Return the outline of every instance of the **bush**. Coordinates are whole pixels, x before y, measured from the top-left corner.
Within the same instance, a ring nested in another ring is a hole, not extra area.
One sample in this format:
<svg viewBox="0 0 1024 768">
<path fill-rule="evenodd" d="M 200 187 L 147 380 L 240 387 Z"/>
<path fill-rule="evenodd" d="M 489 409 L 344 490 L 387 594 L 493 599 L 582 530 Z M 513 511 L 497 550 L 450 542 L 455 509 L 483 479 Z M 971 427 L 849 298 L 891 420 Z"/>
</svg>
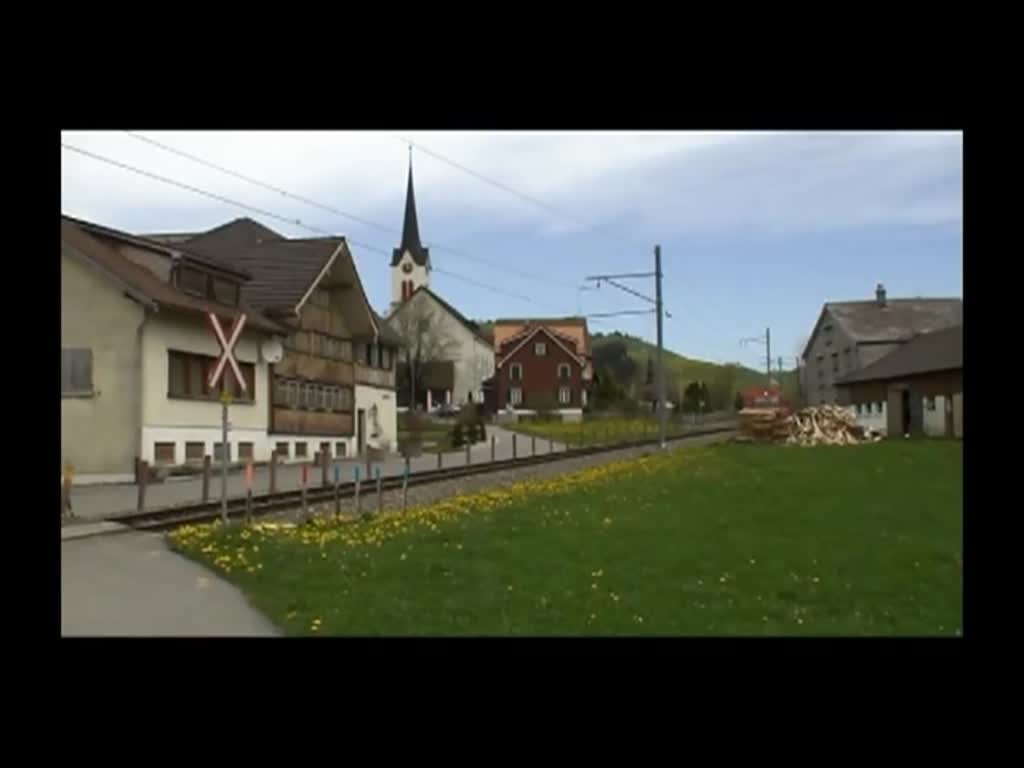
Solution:
<svg viewBox="0 0 1024 768">
<path fill-rule="evenodd" d="M 454 448 L 460 448 L 465 444 L 466 440 L 463 424 L 460 422 L 456 422 L 451 433 L 451 443 Z"/>
</svg>

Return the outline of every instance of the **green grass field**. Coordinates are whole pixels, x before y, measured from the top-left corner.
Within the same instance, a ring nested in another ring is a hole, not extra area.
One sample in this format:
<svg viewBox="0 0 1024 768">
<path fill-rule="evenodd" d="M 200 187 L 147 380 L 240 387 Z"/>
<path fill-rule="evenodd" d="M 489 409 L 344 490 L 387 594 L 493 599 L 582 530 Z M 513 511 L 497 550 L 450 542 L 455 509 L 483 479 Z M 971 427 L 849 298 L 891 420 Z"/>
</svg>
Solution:
<svg viewBox="0 0 1024 768">
<path fill-rule="evenodd" d="M 528 436 L 535 436 L 539 439 L 549 439 L 574 446 L 614 443 L 656 437 L 658 433 L 658 422 L 654 416 L 637 416 L 633 417 L 587 418 L 577 422 L 564 422 L 559 420 L 543 421 L 521 421 L 504 425 L 507 429 Z M 671 417 L 666 420 L 666 434 L 674 435 L 708 426 L 711 422 L 707 418 L 695 424 L 692 415 L 687 414 L 684 418 Z"/>
<path fill-rule="evenodd" d="M 962 446 L 955 442 L 897 441 L 863 446 L 811 448 L 721 444 L 609 464 L 551 480 L 527 482 L 368 522 L 342 523 L 323 521 L 308 526 L 189 527 L 172 534 L 172 546 L 212 566 L 244 590 L 256 606 L 292 635 L 954 635 L 960 631 L 962 610 Z"/>
</svg>

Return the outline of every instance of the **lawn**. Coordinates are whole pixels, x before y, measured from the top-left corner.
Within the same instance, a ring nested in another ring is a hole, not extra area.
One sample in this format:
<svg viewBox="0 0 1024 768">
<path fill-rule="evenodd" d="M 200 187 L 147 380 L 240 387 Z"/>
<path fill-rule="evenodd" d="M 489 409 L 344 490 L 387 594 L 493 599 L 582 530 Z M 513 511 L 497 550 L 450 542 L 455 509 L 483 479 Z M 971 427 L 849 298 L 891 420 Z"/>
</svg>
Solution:
<svg viewBox="0 0 1024 768">
<path fill-rule="evenodd" d="M 540 421 L 521 421 L 504 425 L 507 429 L 522 434 L 569 444 L 573 446 L 602 444 L 657 437 L 659 424 L 654 416 L 636 416 L 638 417 L 589 418 L 576 422 L 565 422 L 560 420 Z M 686 431 L 697 429 L 708 424 L 708 420 L 694 424 L 692 415 L 685 415 L 685 422 L 678 417 L 666 419 L 666 434 L 673 435 Z"/>
<path fill-rule="evenodd" d="M 948 635 L 960 632 L 962 611 L 962 445 L 953 441 L 895 441 L 863 446 L 808 448 L 721 444 L 608 464 L 550 480 L 526 482 L 367 522 L 339 523 L 324 521 L 301 527 L 257 523 L 249 527 L 188 527 L 170 536 L 174 548 L 209 564 L 243 589 L 253 603 L 291 635 Z"/>
</svg>

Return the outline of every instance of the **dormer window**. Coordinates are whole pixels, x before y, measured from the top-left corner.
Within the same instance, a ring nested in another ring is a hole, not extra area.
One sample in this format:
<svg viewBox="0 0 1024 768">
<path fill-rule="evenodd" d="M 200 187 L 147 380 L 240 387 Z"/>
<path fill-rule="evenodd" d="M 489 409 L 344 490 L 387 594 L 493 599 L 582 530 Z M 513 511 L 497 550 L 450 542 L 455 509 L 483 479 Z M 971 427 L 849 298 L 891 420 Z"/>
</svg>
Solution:
<svg viewBox="0 0 1024 768">
<path fill-rule="evenodd" d="M 239 283 L 225 278 L 216 276 L 201 269 L 191 266 L 181 266 L 178 270 L 176 279 L 178 288 L 187 294 L 214 301 L 229 306 L 235 306 L 239 305 L 240 289 Z"/>
<path fill-rule="evenodd" d="M 188 267 L 182 267 L 179 273 L 179 286 L 184 292 L 205 298 L 207 294 L 208 286 L 208 274 L 199 270 Z"/>
<path fill-rule="evenodd" d="M 546 355 L 546 343 L 542 342 L 535 343 L 535 354 L 538 358 Z"/>
</svg>

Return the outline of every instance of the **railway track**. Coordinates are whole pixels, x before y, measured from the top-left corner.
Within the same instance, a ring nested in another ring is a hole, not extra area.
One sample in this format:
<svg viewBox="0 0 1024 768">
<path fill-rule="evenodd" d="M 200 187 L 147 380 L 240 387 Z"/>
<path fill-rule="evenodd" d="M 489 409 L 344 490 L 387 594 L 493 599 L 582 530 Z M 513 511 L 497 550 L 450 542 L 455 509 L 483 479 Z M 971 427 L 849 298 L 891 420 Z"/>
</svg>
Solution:
<svg viewBox="0 0 1024 768">
<path fill-rule="evenodd" d="M 408 486 L 412 487 L 478 475 L 638 447 L 657 445 L 659 441 L 656 438 L 572 448 L 557 452 L 413 473 L 408 476 Z M 213 501 L 188 503 L 123 515 L 111 516 L 107 520 L 127 525 L 139 530 L 167 530 L 186 524 L 209 522 L 221 517 L 221 500 Z M 253 495 L 251 511 L 253 517 L 298 507 L 301 503 L 302 495 L 301 489 Z M 705 436 L 735 432 L 735 425 L 714 427 L 667 437 L 667 442 L 674 443 Z M 334 501 L 335 486 L 311 486 L 307 487 L 307 503 L 311 505 Z M 230 520 L 244 517 L 246 510 L 246 497 L 228 498 L 227 511 Z M 380 479 L 382 491 L 401 489 L 404 480 L 400 475 Z M 348 481 L 338 484 L 338 495 L 342 500 L 355 496 L 355 482 Z M 376 480 L 361 483 L 361 494 L 364 498 L 376 493 Z M 367 509 L 373 509 L 373 502 L 367 502 Z"/>
</svg>

